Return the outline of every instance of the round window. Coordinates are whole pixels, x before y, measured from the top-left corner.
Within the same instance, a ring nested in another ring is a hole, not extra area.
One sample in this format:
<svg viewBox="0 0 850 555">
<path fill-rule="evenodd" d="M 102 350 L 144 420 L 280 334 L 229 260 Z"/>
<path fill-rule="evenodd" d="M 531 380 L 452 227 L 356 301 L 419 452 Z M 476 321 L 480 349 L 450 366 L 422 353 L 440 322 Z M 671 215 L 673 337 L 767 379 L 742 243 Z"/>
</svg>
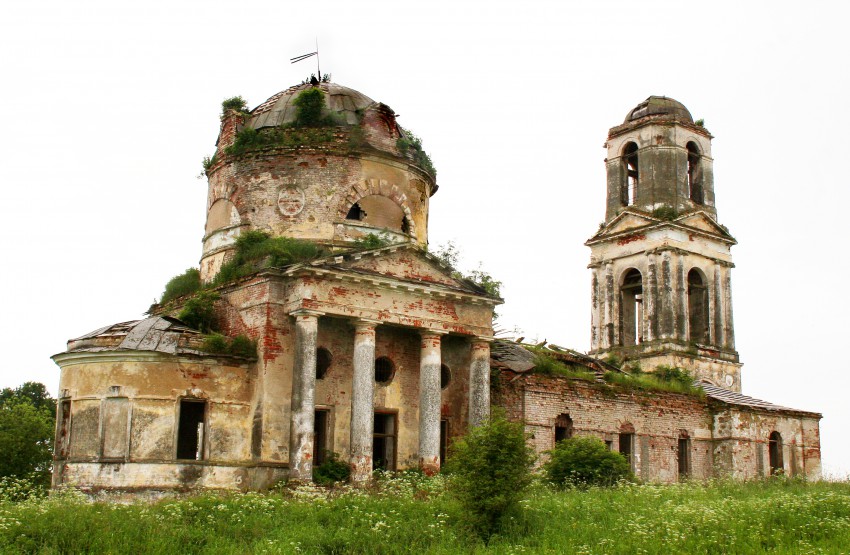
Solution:
<svg viewBox="0 0 850 555">
<path fill-rule="evenodd" d="M 379 384 L 387 384 L 392 380 L 395 369 L 393 362 L 387 357 L 378 357 L 375 362 L 375 381 Z"/>
<path fill-rule="evenodd" d="M 332 363 L 332 356 L 329 350 L 323 347 L 319 347 L 316 352 L 316 379 L 323 379 L 325 376 Z"/>
<path fill-rule="evenodd" d="M 442 364 L 440 369 L 441 389 L 446 389 L 451 381 L 451 372 L 448 366 L 444 364 Z"/>
</svg>

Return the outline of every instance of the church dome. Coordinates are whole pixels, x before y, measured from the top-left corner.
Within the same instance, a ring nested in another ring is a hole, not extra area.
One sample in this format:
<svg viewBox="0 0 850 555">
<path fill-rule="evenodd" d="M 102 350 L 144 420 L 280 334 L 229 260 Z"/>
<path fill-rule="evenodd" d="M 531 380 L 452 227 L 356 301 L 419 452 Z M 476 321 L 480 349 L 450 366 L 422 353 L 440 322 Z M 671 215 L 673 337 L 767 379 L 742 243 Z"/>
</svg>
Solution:
<svg viewBox="0 0 850 555">
<path fill-rule="evenodd" d="M 291 87 L 274 95 L 252 110 L 246 125 L 255 129 L 280 126 L 295 121 L 296 115 L 296 108 L 293 103 L 294 98 L 302 91 L 312 88 L 312 84 L 307 83 Z M 340 115 L 348 125 L 355 125 L 359 121 L 357 112 L 377 103 L 370 98 L 355 90 L 333 83 L 321 83 L 317 86 L 326 94 L 326 106 L 329 111 Z"/>
<path fill-rule="evenodd" d="M 673 119 L 682 120 L 693 124 L 692 116 L 686 107 L 681 103 L 671 98 L 660 96 L 650 96 L 630 111 L 624 120 L 624 124 L 626 124 L 647 116 L 659 116 L 666 115 Z"/>
</svg>

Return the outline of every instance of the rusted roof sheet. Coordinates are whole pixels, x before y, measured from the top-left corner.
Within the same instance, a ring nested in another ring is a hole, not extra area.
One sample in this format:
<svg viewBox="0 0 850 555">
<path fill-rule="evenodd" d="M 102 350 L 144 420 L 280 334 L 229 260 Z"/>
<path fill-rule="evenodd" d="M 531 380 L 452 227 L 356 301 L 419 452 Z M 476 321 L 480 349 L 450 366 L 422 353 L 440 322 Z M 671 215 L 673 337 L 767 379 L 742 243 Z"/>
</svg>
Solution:
<svg viewBox="0 0 850 555">
<path fill-rule="evenodd" d="M 524 373 L 534 368 L 534 364 L 535 354 L 515 342 L 496 340 L 491 345 L 490 353 L 491 359 L 491 363 L 494 367 L 507 369 L 519 373 Z"/>
<path fill-rule="evenodd" d="M 155 316 L 142 320 L 124 322 L 104 327 L 68 341 L 68 352 L 96 352 L 110 350 L 126 350 L 153 351 L 171 354 L 184 353 L 196 353 L 197 351 L 189 346 L 189 339 L 199 340 L 202 334 L 197 330 L 192 329 L 179 320 L 165 316 Z M 183 336 L 184 342 L 180 341 Z"/>
<path fill-rule="evenodd" d="M 697 383 L 705 392 L 708 397 L 726 404 L 746 407 L 759 410 L 782 412 L 787 412 L 802 413 L 820 417 L 819 413 L 790 408 L 773 404 L 769 402 L 751 397 L 704 382 Z"/>
</svg>

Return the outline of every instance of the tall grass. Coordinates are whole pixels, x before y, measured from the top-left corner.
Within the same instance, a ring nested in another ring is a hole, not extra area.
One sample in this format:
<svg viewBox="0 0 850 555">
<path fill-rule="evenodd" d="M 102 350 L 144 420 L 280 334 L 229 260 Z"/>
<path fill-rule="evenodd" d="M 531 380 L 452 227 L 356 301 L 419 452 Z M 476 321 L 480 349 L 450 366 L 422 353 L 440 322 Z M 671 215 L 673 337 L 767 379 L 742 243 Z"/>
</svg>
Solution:
<svg viewBox="0 0 850 555">
<path fill-rule="evenodd" d="M 709 553 L 846 553 L 850 544 L 850 484 L 785 480 L 745 483 L 723 481 L 660 486 L 636 485 L 555 492 L 538 484 L 522 503 L 523 510 L 507 520 L 507 527 L 485 545 L 469 530 L 464 512 L 447 492 L 446 479 L 409 475 L 385 478 L 371 489 L 305 487 L 268 494 L 204 495 L 176 500 L 126 505 L 88 502 L 79 495 L 63 494 L 22 502 L 0 501 L 0 553 L 141 553 L 146 554 L 221 553 L 375 553 L 379 554 L 424 553 Z"/>
</svg>

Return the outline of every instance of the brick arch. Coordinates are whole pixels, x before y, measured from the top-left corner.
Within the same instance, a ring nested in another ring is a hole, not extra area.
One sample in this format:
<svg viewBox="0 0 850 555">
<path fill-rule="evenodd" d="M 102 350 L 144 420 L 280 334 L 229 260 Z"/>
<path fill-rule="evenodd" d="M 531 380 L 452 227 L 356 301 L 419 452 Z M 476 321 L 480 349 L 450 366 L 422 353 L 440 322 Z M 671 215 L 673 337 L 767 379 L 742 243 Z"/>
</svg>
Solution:
<svg viewBox="0 0 850 555">
<path fill-rule="evenodd" d="M 338 209 L 338 214 L 339 218 L 344 219 L 352 205 L 367 196 L 373 195 L 382 196 L 391 200 L 401 208 L 408 222 L 409 228 L 409 235 L 414 238 L 417 238 L 416 227 L 408 201 L 407 195 L 396 185 L 385 180 L 372 178 L 373 179 L 364 179 L 362 182 L 352 186 L 340 205 Z"/>
</svg>

